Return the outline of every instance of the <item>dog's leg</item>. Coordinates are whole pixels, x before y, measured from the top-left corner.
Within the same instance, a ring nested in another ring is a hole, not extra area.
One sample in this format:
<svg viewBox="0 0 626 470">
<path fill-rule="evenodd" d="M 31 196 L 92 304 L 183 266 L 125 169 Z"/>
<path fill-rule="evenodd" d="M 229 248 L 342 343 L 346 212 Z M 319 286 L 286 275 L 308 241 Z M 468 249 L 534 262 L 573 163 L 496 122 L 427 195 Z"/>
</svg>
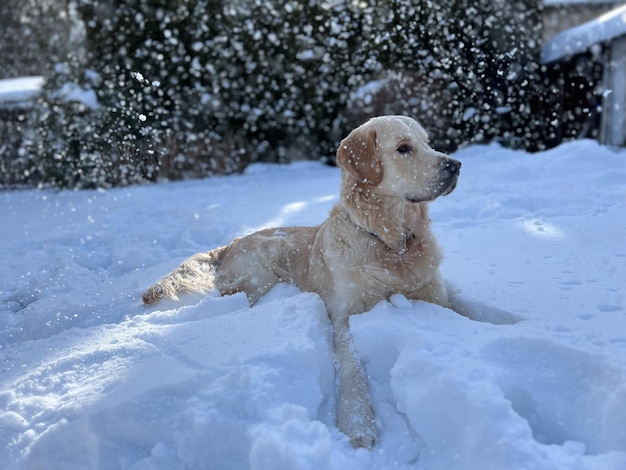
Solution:
<svg viewBox="0 0 626 470">
<path fill-rule="evenodd" d="M 347 317 L 334 324 L 334 344 L 338 362 L 337 367 L 337 425 L 339 430 L 348 436 L 353 447 L 371 449 L 377 437 L 373 407 L 368 389 L 366 373 L 363 365 L 354 348 Z"/>
<path fill-rule="evenodd" d="M 280 282 L 293 282 L 289 269 L 288 248 L 287 242 L 282 238 L 257 234 L 252 234 L 237 241 L 230 246 L 229 251 L 223 259 L 216 277 L 216 286 L 222 295 L 229 295 L 238 292 L 245 292 L 251 305 L 253 305 L 273 287 Z"/>
<path fill-rule="evenodd" d="M 440 273 L 437 270 L 432 279 L 413 294 L 409 295 L 410 298 L 413 298 L 436 304 L 448 308 L 452 307 L 450 301 L 446 285 Z"/>
<path fill-rule="evenodd" d="M 151 304 L 165 298 L 177 300 L 180 293 L 205 292 L 214 287 L 215 273 L 216 269 L 219 265 L 227 247 L 221 247 L 208 252 L 195 254 L 183 262 L 180 266 L 158 282 L 152 286 L 143 293 L 143 302 L 146 304 Z"/>
<path fill-rule="evenodd" d="M 450 302 L 450 308 L 459 314 L 475 321 L 486 322 L 498 325 L 511 325 L 525 320 L 525 318 L 517 314 L 500 309 L 471 298 L 465 295 L 461 290 L 454 286 L 450 282 L 446 282 L 446 286 Z"/>
</svg>

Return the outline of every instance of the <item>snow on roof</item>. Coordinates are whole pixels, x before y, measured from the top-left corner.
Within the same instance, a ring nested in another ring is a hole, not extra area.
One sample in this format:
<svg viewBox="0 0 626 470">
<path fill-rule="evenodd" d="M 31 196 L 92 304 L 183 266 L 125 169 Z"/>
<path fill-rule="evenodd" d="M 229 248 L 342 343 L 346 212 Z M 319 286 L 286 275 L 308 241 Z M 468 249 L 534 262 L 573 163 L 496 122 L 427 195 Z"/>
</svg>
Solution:
<svg viewBox="0 0 626 470">
<path fill-rule="evenodd" d="M 553 62 L 567 56 L 570 56 L 584 52 L 595 44 L 601 43 L 626 34 L 626 4 L 609 12 L 593 20 L 560 33 L 545 44 L 542 49 L 542 64 Z"/>
<path fill-rule="evenodd" d="M 21 105 L 26 103 L 36 96 L 39 93 L 44 82 L 44 78 L 40 76 L 32 76 L 28 77 L 24 77 L 7 79 L 0 79 L 0 107 L 5 108 L 9 108 Z"/>
<path fill-rule="evenodd" d="M 44 77 L 37 76 L 6 79 L 0 79 L 0 108 L 7 109 L 28 105 L 37 95 L 40 92 L 45 80 Z M 85 89 L 73 82 L 67 82 L 52 95 L 61 99 L 66 102 L 78 102 L 93 110 L 99 108 L 96 94 L 94 90 L 90 89 Z"/>
<path fill-rule="evenodd" d="M 94 90 L 90 89 L 84 89 L 77 84 L 72 82 L 67 82 L 54 94 L 66 102 L 76 102 L 81 103 L 91 110 L 99 109 L 99 105 L 97 100 L 97 96 Z"/>
<path fill-rule="evenodd" d="M 596 5 L 615 4 L 620 3 L 624 0 L 545 0 L 544 3 L 545 6 L 571 5 Z"/>
</svg>

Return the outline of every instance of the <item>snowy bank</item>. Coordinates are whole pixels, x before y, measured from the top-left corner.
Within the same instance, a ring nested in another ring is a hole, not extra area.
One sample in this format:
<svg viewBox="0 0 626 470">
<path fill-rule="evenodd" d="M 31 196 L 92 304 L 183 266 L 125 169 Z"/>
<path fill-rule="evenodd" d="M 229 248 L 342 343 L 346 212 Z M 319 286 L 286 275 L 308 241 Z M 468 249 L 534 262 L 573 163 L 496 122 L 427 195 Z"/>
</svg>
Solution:
<svg viewBox="0 0 626 470">
<path fill-rule="evenodd" d="M 320 298 L 280 284 L 252 309 L 243 295 L 194 297 L 148 309 L 139 304 L 142 290 L 191 254 L 229 242 L 233 237 L 268 226 L 318 224 L 338 198 L 340 170 L 309 162 L 287 166 L 253 165 L 243 175 L 107 191 L 59 192 L 42 191 L 0 192 L 0 361 L 0 468 L 7 469 L 407 469 L 626 469 L 626 221 L 626 150 L 616 154 L 590 141 L 578 141 L 535 155 L 494 146 L 468 148 L 454 154 L 464 165 L 456 192 L 431 204 L 433 227 L 447 256 L 441 270 L 456 294 L 476 321 L 440 307 L 395 296 L 351 320 L 355 342 L 367 366 L 381 440 L 372 452 L 353 449 L 334 425 L 334 373 L 329 324 Z"/>
<path fill-rule="evenodd" d="M 541 62 L 545 64 L 559 60 L 567 56 L 571 56 L 585 52 L 593 46 L 626 34 L 626 5 L 614 9 L 598 17 L 598 18 L 562 32 L 558 34 L 543 46 Z"/>
<path fill-rule="evenodd" d="M 25 77 L 6 79 L 0 79 L 0 108 L 10 108 L 22 106 L 30 104 L 41 91 L 44 82 L 44 78 L 40 76 L 34 76 L 30 77 Z"/>
</svg>

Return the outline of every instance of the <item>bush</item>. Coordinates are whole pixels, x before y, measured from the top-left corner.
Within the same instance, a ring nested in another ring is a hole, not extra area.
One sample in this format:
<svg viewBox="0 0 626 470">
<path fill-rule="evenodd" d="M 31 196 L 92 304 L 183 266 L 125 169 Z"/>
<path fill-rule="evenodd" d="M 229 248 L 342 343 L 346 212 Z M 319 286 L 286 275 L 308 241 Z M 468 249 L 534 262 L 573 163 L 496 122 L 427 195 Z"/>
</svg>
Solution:
<svg viewBox="0 0 626 470">
<path fill-rule="evenodd" d="M 389 0 L 380 43 L 381 53 L 379 57 L 382 69 L 388 72 L 382 77 L 382 86 L 375 88 L 368 98 L 370 113 L 393 113 L 410 114 L 422 122 L 431 135 L 434 145 L 442 150 L 453 151 L 462 143 L 488 141 L 497 136 L 509 140 L 521 140 L 529 146 L 538 138 L 537 128 L 542 124 L 536 122 L 530 105 L 535 96 L 539 93 L 537 63 L 539 57 L 541 28 L 540 3 L 536 0 L 526 0 L 513 3 L 503 0 Z"/>
<path fill-rule="evenodd" d="M 533 126 L 528 104 L 534 89 L 534 60 L 538 53 L 537 0 L 519 2 L 443 0 L 336 1 L 285 0 L 78 0 L 78 12 L 85 26 L 86 56 L 79 66 L 52 76 L 40 117 L 39 168 L 43 179 L 59 186 L 103 186 L 239 171 L 252 161 L 285 161 L 334 155 L 338 141 L 354 126 L 374 114 L 400 113 L 414 115 L 429 129 L 435 147 L 450 151 L 463 142 L 488 140 L 500 135 L 507 139 L 533 139 Z M 72 83 L 96 93 L 97 109 L 56 97 L 52 91 Z M 376 78 L 379 87 L 362 88 Z"/>
<path fill-rule="evenodd" d="M 303 1 L 258 0 L 247 2 L 228 2 L 230 6 L 215 9 L 212 19 L 206 13 L 200 24 L 211 24 L 212 32 L 193 39 L 198 52 L 192 62 L 200 71 L 215 103 L 214 114 L 218 121 L 227 123 L 230 130 L 241 130 L 253 159 L 285 161 L 302 158 L 317 158 L 334 154 L 337 139 L 336 120 L 343 110 L 351 89 L 366 82 L 377 63 L 372 58 L 369 41 L 373 41 L 375 33 L 371 19 L 371 8 L 360 8 L 350 1 L 335 2 L 331 4 Z"/>
<path fill-rule="evenodd" d="M 24 187 L 38 183 L 31 171 L 32 161 L 25 157 L 25 153 L 23 148 L 24 142 L 28 137 L 29 131 L 28 123 L 26 117 L 29 109 L 17 108 L 11 108 L 7 109 L 0 109 L 0 189 L 20 187 Z"/>
<path fill-rule="evenodd" d="M 98 103 L 94 89 L 100 85 L 100 75 L 91 71 L 84 71 L 77 82 L 79 72 L 66 65 L 59 64 L 49 76 L 33 116 L 34 137 L 27 145 L 27 155 L 37 155 L 29 172 L 44 184 L 62 188 L 103 188 L 152 181 L 156 178 L 157 160 L 151 139 L 143 129 L 133 129 L 137 132 L 120 132 L 121 128 L 115 124 L 118 117 Z"/>
<path fill-rule="evenodd" d="M 56 62 L 63 59 L 71 47 L 71 40 L 73 30 L 69 4 L 72 0 L 21 0 L 19 1 L 3 1 L 0 16 L 0 64 L 1 78 L 10 78 L 24 76 L 39 76 L 50 62 Z"/>
<path fill-rule="evenodd" d="M 337 118 L 345 105 L 350 89 L 365 82 L 377 62 L 370 60 L 366 38 L 374 35 L 368 8 L 355 7 L 351 1 L 336 2 L 331 6 L 320 2 L 271 0 L 255 1 L 190 0 L 178 2 L 148 0 L 124 1 L 80 0 L 80 13 L 87 27 L 88 66 L 101 74 L 101 84 L 95 88 L 99 102 L 112 118 L 111 126 L 124 135 L 134 135 L 147 128 L 154 147 L 160 150 L 161 175 L 170 178 L 184 177 L 186 167 L 211 171 L 237 171 L 253 160 L 285 161 L 334 154 L 337 136 Z M 192 154 L 178 151 L 192 142 Z"/>
</svg>

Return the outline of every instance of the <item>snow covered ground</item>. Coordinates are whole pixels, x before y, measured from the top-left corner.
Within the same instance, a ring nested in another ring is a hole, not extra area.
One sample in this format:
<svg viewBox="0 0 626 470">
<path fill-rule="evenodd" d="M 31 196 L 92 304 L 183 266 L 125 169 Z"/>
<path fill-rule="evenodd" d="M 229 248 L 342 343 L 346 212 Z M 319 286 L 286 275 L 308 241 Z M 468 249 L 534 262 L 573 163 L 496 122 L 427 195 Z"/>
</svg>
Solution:
<svg viewBox="0 0 626 470">
<path fill-rule="evenodd" d="M 334 425 L 334 373 L 329 324 L 320 298 L 287 285 L 278 286 L 251 309 L 244 296 L 191 298 L 146 309 L 140 302 L 141 291 L 189 255 L 229 242 L 234 237 L 267 226 L 318 224 L 338 197 L 340 170 L 309 162 L 287 166 L 253 165 L 242 175 L 101 192 L 0 192 L 0 468 L 5 469 L 428 469 L 625 469 L 626 461 L 626 151 L 613 152 L 590 141 L 578 141 L 537 155 L 504 149 L 496 145 L 470 147 L 455 154 L 464 164 L 456 192 L 431 204 L 434 229 L 446 254 L 442 272 L 476 321 L 440 307 L 396 297 L 351 320 L 355 341 L 367 367 L 381 439 L 372 452 L 353 449 Z"/>
</svg>

